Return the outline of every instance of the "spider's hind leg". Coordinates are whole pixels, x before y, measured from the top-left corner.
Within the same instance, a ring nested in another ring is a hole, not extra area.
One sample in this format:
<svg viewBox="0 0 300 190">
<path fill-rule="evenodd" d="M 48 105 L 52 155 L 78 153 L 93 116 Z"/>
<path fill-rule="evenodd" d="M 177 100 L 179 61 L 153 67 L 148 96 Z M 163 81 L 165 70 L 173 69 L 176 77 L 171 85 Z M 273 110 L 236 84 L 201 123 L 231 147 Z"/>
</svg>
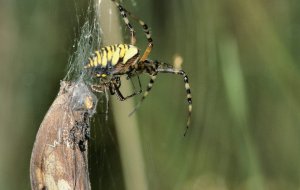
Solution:
<svg viewBox="0 0 300 190">
<path fill-rule="evenodd" d="M 192 110 L 192 98 L 190 86 L 187 74 L 182 70 L 177 70 L 173 68 L 170 65 L 166 64 L 164 64 L 168 66 L 166 67 L 159 67 L 156 71 L 159 73 L 168 73 L 175 74 L 183 76 L 185 86 L 187 102 L 188 102 L 188 117 L 187 121 L 186 128 L 184 135 L 185 136 L 190 125 L 191 116 Z"/>
</svg>

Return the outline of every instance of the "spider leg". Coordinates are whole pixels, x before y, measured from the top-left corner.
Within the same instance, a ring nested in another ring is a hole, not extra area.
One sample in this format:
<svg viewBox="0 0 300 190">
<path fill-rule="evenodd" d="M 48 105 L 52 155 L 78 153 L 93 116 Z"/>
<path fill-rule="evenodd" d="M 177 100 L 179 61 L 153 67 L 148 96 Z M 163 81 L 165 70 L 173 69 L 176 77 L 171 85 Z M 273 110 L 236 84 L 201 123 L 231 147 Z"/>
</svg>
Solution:
<svg viewBox="0 0 300 190">
<path fill-rule="evenodd" d="M 126 78 L 128 81 L 130 78 L 132 85 L 134 88 L 135 90 L 135 86 L 134 83 L 131 79 L 133 76 L 137 76 L 139 85 L 139 91 L 135 92 L 136 94 L 134 95 L 140 94 L 142 91 L 142 87 L 141 82 L 139 76 L 139 74 L 135 71 L 133 72 L 136 74 L 128 74 L 128 76 Z"/>
<path fill-rule="evenodd" d="M 96 92 L 100 93 L 104 92 L 105 88 L 105 86 L 103 85 L 90 85 L 91 89 Z"/>
<path fill-rule="evenodd" d="M 140 100 L 132 112 L 130 112 L 129 116 L 131 116 L 139 108 L 141 104 L 148 95 L 151 90 L 157 75 L 157 71 L 155 70 L 160 66 L 158 65 L 162 64 L 156 61 L 148 60 L 146 60 L 142 62 L 139 62 L 139 67 L 137 69 L 138 72 L 145 72 L 149 74 L 150 76 L 150 80 L 147 86 L 147 88 L 145 92 Z"/>
<path fill-rule="evenodd" d="M 192 97 L 189 82 L 188 77 L 184 71 L 182 70 L 176 70 L 169 65 L 168 66 L 167 68 L 158 68 L 155 70 L 159 73 L 168 73 L 175 74 L 183 76 L 184 81 L 185 85 L 186 95 L 187 93 L 188 110 L 188 117 L 187 121 L 186 128 L 184 135 L 185 136 L 189 127 L 191 118 L 192 108 Z"/>
<path fill-rule="evenodd" d="M 136 38 L 134 29 L 130 23 L 128 18 L 127 15 L 129 12 L 123 7 L 115 0 L 112 0 L 112 2 L 114 2 L 118 8 L 121 15 L 123 19 L 123 20 L 128 28 L 129 28 L 131 35 L 131 44 L 134 45 L 135 45 L 136 41 Z"/>
<path fill-rule="evenodd" d="M 117 88 L 114 84 L 114 90 L 116 93 L 116 94 L 120 101 L 124 101 L 127 100 L 127 99 L 139 94 L 141 92 L 135 92 L 132 94 L 128 96 L 124 97 L 119 88 Z"/>
<path fill-rule="evenodd" d="M 131 13 L 125 9 L 124 9 L 127 13 L 130 16 L 139 23 L 142 27 L 148 42 L 148 45 L 140 60 L 141 61 L 145 61 L 148 57 L 153 47 L 153 40 L 151 36 L 151 33 L 150 33 L 148 25 L 143 21 L 136 16 Z"/>
<path fill-rule="evenodd" d="M 147 86 L 147 88 L 145 92 L 142 97 L 138 103 L 135 107 L 133 111 L 131 112 L 130 112 L 129 116 L 130 116 L 135 113 L 140 106 L 141 104 L 145 99 L 148 95 L 151 90 L 157 75 L 158 74 L 153 74 L 155 75 L 150 75 L 150 80 Z"/>
<path fill-rule="evenodd" d="M 125 98 L 124 97 L 120 91 L 119 88 L 116 88 L 115 84 L 113 84 L 114 88 L 113 88 L 116 93 L 116 94 L 120 101 L 123 101 L 127 99 Z"/>
<path fill-rule="evenodd" d="M 142 91 L 141 83 L 138 75 L 137 75 L 139 83 L 140 90 L 133 93 L 132 94 L 125 97 L 124 96 L 121 92 L 120 90 L 121 82 L 119 77 L 116 77 L 111 80 L 111 85 L 109 85 L 109 88 L 112 95 L 116 94 L 120 101 L 124 101 L 125 100 L 141 93 Z"/>
<path fill-rule="evenodd" d="M 116 89 L 115 91 L 115 86 L 113 85 L 109 85 L 109 90 L 111 95 L 115 95 Z"/>
<path fill-rule="evenodd" d="M 120 77 L 116 77 L 111 80 L 116 84 L 117 89 L 118 88 L 122 87 L 121 86 L 121 82 Z"/>
<path fill-rule="evenodd" d="M 130 98 L 141 93 L 142 92 L 142 88 L 139 76 L 137 73 L 136 75 L 138 79 L 139 86 L 139 90 L 134 92 L 133 94 L 129 95 L 126 97 L 125 98 L 125 99 Z M 135 86 L 131 79 L 132 76 L 128 76 L 127 78 L 131 80 L 132 83 L 134 88 L 135 88 Z"/>
<path fill-rule="evenodd" d="M 120 101 L 124 101 L 125 99 L 123 95 L 122 94 L 119 89 L 120 89 L 121 84 L 120 79 L 119 77 L 114 77 L 114 79 L 113 77 L 109 83 L 109 88 L 111 95 L 115 95 L 115 93 Z"/>
<path fill-rule="evenodd" d="M 148 43 L 148 45 L 140 60 L 141 61 L 145 61 L 148 57 L 152 49 L 153 45 L 153 40 L 151 36 L 151 34 L 147 25 L 147 24 L 136 16 L 134 15 L 119 4 L 116 0 L 112 0 L 116 5 L 118 7 L 121 14 L 125 23 L 130 30 L 131 32 L 132 37 L 131 44 L 134 45 L 136 40 L 135 36 L 135 32 L 127 17 L 127 15 L 129 16 L 139 23 L 142 27 L 147 39 Z"/>
</svg>

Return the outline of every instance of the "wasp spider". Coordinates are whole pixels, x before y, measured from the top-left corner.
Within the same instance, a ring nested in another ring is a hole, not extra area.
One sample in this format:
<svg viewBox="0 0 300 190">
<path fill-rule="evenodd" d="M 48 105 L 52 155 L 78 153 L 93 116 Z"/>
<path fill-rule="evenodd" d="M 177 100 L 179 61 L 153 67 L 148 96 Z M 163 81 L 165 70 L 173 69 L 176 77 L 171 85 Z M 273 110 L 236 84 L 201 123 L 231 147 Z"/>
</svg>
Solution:
<svg viewBox="0 0 300 190">
<path fill-rule="evenodd" d="M 148 58 L 153 46 L 153 41 L 148 26 L 141 20 L 137 17 L 133 15 L 116 1 L 112 0 L 118 8 L 123 20 L 130 31 L 131 39 L 131 44 L 117 44 L 104 47 L 94 52 L 94 53 L 89 59 L 84 68 L 89 70 L 98 81 L 96 85 L 91 85 L 91 88 L 95 91 L 102 91 L 103 88 L 108 89 L 112 95 L 116 94 L 118 98 L 122 101 L 139 94 L 142 92 L 140 82 L 139 80 L 140 90 L 132 93 L 133 94 L 124 97 L 120 90 L 121 83 L 120 78 L 123 74 L 129 79 L 133 76 L 138 76 L 143 73 L 146 73 L 150 75 L 150 80 L 147 86 L 147 88 L 136 108 L 140 105 L 142 101 L 146 98 L 149 93 L 156 78 L 159 73 L 168 73 L 180 75 L 184 78 L 185 88 L 187 94 L 188 110 L 188 116 L 186 128 L 184 135 L 185 135 L 189 127 L 190 123 L 192 108 L 192 97 L 188 77 L 183 70 L 175 69 L 171 65 L 157 61 L 152 60 Z M 139 23 L 143 29 L 147 39 L 148 43 L 147 47 L 143 53 L 141 54 L 139 49 L 135 45 L 136 40 L 135 31 L 130 23 L 129 18 L 130 18 Z M 136 110 L 135 109 L 131 114 Z"/>
</svg>

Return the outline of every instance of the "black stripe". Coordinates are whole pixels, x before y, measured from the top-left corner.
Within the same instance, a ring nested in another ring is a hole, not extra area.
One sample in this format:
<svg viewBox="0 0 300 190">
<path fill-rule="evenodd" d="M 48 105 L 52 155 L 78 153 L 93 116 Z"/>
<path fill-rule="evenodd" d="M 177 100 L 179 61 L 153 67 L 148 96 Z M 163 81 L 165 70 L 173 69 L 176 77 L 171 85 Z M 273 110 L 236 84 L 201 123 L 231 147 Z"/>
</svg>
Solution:
<svg viewBox="0 0 300 190">
<path fill-rule="evenodd" d="M 112 62 L 113 54 L 112 50 L 113 52 L 113 46 L 109 46 L 108 45 L 107 50 L 112 52 L 112 56 L 110 61 L 109 59 L 108 61 L 108 51 L 106 55 L 107 55 L 107 63 L 106 68 L 108 68 L 110 70 L 112 67 Z"/>
<path fill-rule="evenodd" d="M 124 10 L 122 6 L 120 5 L 118 5 L 119 10 L 122 12 L 124 12 Z M 121 12 L 121 14 L 122 14 L 122 13 Z"/>
<path fill-rule="evenodd" d="M 132 26 L 129 22 L 128 25 L 127 23 L 128 27 L 132 30 Z"/>
<path fill-rule="evenodd" d="M 148 30 L 148 26 L 145 24 L 144 23 L 143 28 L 144 30 Z"/>
<path fill-rule="evenodd" d="M 123 57 L 118 56 L 120 57 L 119 58 L 118 63 L 123 63 Z"/>
<path fill-rule="evenodd" d="M 104 47 L 105 53 L 106 51 L 106 57 L 108 52 L 109 51 L 107 47 Z"/>
<path fill-rule="evenodd" d="M 184 80 L 187 84 L 188 82 L 188 77 L 186 76 L 185 75 Z"/>
<path fill-rule="evenodd" d="M 115 51 L 115 46 L 113 45 L 110 46 L 111 48 L 113 54 Z"/>
<path fill-rule="evenodd" d="M 187 98 L 188 103 L 191 104 L 192 104 L 192 99 L 191 98 Z"/>
<path fill-rule="evenodd" d="M 186 89 L 186 92 L 189 94 L 191 94 L 191 90 L 190 89 Z"/>
</svg>

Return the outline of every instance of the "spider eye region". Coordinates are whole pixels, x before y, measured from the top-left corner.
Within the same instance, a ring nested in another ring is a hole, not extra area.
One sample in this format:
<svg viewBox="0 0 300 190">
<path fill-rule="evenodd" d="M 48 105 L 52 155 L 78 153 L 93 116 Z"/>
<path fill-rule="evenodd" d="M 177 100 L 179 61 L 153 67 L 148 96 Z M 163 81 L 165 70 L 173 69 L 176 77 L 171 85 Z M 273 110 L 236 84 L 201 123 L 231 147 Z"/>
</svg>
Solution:
<svg viewBox="0 0 300 190">
<path fill-rule="evenodd" d="M 111 75 L 111 73 L 109 69 L 105 68 L 104 68 L 99 67 L 95 68 L 93 72 L 94 73 L 94 77 L 95 76 L 98 78 L 106 78 Z"/>
<path fill-rule="evenodd" d="M 108 75 L 104 73 L 100 74 L 98 73 L 95 75 L 99 78 L 106 78 L 107 76 Z"/>
</svg>

